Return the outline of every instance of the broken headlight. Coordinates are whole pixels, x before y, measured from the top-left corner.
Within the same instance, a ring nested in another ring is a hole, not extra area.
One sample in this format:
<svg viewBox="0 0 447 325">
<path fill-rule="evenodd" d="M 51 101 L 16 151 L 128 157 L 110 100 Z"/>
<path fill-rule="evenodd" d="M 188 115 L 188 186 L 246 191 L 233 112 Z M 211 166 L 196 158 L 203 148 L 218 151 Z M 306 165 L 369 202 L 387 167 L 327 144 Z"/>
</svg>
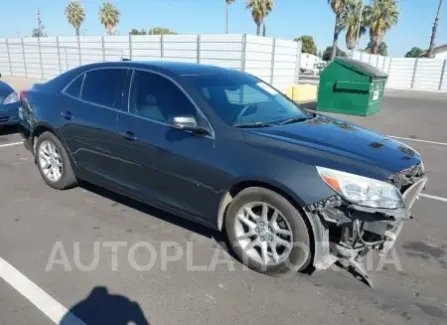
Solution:
<svg viewBox="0 0 447 325">
<path fill-rule="evenodd" d="M 19 101 L 19 97 L 16 92 L 13 92 L 7 96 L 3 101 L 3 103 L 4 105 L 16 103 Z"/>
<path fill-rule="evenodd" d="M 322 167 L 317 167 L 318 172 L 323 180 L 334 190 L 348 201 L 355 204 L 366 207 L 375 208 L 393 209 L 402 208 L 405 206 L 400 192 L 396 187 L 388 183 L 365 177 Z"/>
</svg>

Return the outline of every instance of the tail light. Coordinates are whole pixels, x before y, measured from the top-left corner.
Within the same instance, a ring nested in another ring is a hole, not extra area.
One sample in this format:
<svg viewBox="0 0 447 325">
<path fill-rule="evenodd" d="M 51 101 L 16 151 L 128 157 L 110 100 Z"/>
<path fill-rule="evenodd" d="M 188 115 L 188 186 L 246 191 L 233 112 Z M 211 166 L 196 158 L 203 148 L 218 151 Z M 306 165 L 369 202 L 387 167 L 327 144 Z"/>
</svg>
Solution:
<svg viewBox="0 0 447 325">
<path fill-rule="evenodd" d="M 23 114 L 30 114 L 31 112 L 31 104 L 28 99 L 27 96 L 28 95 L 27 91 L 22 91 L 19 93 L 19 97 L 21 105 L 20 104 L 19 111 L 19 117 L 22 121 L 23 117 Z"/>
<path fill-rule="evenodd" d="M 25 91 L 21 91 L 19 95 L 20 101 L 23 101 L 25 99 L 27 92 Z"/>
</svg>

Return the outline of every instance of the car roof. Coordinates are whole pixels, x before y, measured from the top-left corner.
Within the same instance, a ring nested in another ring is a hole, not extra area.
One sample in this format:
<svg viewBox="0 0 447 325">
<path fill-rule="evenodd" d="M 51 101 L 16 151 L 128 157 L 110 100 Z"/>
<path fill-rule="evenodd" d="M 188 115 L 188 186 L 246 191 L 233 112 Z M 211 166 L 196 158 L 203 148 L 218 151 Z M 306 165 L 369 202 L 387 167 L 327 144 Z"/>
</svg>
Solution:
<svg viewBox="0 0 447 325">
<path fill-rule="evenodd" d="M 225 68 L 202 64 L 181 62 L 159 61 L 122 61 L 118 62 L 113 62 L 95 63 L 88 66 L 97 68 L 104 67 L 110 67 L 125 66 L 131 68 L 143 68 L 155 70 L 162 72 L 168 72 L 175 75 L 179 76 L 205 74 L 224 74 L 228 75 L 228 73 L 241 74 L 239 71 Z"/>
</svg>

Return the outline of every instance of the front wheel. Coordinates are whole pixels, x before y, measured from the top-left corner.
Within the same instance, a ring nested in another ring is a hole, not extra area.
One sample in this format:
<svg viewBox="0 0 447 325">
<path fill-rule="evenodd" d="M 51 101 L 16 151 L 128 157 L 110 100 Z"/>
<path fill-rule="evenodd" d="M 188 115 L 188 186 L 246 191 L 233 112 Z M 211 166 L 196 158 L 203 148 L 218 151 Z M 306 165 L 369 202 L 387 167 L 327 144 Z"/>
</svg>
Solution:
<svg viewBox="0 0 447 325">
<path fill-rule="evenodd" d="M 292 271 L 300 271 L 306 268 L 311 260 L 309 232 L 305 222 L 298 210 L 284 197 L 273 191 L 263 188 L 252 187 L 240 192 L 231 203 L 226 214 L 225 225 L 228 238 L 231 246 L 240 260 L 249 267 L 259 272 L 272 275 Z"/>
<path fill-rule="evenodd" d="M 51 132 L 44 132 L 38 137 L 36 145 L 35 155 L 35 159 L 41 175 L 46 183 L 52 188 L 61 190 L 73 187 L 77 184 L 77 181 L 71 165 L 71 162 L 65 149 L 59 139 Z"/>
</svg>

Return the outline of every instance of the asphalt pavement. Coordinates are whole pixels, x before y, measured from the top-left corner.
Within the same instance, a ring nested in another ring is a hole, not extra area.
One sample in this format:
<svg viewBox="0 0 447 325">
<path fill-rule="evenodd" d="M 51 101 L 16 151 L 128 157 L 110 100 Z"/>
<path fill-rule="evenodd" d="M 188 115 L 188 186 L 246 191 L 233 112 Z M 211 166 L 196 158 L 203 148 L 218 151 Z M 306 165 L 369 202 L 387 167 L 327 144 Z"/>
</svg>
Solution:
<svg viewBox="0 0 447 325">
<path fill-rule="evenodd" d="M 422 154 L 429 179 L 425 195 L 416 202 L 414 210 L 416 218 L 407 222 L 394 250 L 385 259 L 375 255 L 368 256 L 367 261 L 375 286 L 370 289 L 347 271 L 337 268 L 308 275 L 290 274 L 284 277 L 268 277 L 246 269 L 226 250 L 224 235 L 88 184 L 68 191 L 56 191 L 46 186 L 35 167 L 31 156 L 20 143 L 20 138 L 11 127 L 0 132 L 0 324 L 101 324 L 95 318 L 98 313 L 108 317 L 108 325 L 126 324 L 130 321 L 136 324 L 258 324 L 345 324 L 447 324 L 447 170 L 447 131 L 445 125 L 447 118 L 447 94 L 397 91 L 387 91 L 382 112 L 370 117 L 342 117 L 400 138 Z"/>
</svg>

